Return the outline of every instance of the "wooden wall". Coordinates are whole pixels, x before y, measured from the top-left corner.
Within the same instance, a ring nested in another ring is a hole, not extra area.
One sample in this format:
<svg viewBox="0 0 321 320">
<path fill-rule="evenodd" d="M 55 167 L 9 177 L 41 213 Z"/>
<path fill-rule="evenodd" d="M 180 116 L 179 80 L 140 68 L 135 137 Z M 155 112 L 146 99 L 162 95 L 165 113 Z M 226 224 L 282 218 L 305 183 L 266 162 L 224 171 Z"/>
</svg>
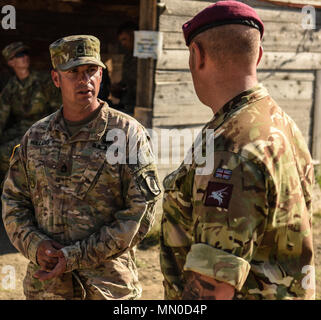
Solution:
<svg viewBox="0 0 321 320">
<path fill-rule="evenodd" d="M 315 79 L 316 70 L 321 68 L 321 30 L 303 30 L 301 25 L 302 17 L 300 9 L 283 7 L 260 1 L 245 0 L 241 1 L 254 7 L 262 19 L 265 25 L 265 34 L 263 40 L 264 56 L 259 66 L 259 79 L 268 89 L 271 95 L 280 105 L 297 123 L 310 147 L 312 147 L 313 116 Z M 181 29 L 182 24 L 208 5 L 217 1 L 167 0 L 162 0 L 166 5 L 166 10 L 159 16 L 159 30 L 164 33 L 163 53 L 156 65 L 153 128 L 199 127 L 211 119 L 212 114 L 210 110 L 199 102 L 194 90 L 191 77 L 188 68 L 188 52 Z M 170 171 L 170 167 L 164 165 L 161 170 L 163 175 Z M 321 21 L 321 11 L 317 10 L 317 21 Z"/>
</svg>

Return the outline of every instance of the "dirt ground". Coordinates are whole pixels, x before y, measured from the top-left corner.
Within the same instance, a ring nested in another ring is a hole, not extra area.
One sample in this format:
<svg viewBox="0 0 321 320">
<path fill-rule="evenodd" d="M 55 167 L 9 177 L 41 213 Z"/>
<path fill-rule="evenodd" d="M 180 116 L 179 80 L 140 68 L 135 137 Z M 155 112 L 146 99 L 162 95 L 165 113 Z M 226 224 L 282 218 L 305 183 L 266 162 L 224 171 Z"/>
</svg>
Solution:
<svg viewBox="0 0 321 320">
<path fill-rule="evenodd" d="M 12 247 L 2 229 L 0 227 L 0 300 L 25 300 L 22 289 L 22 282 L 27 266 L 27 260 Z M 159 246 L 152 246 L 145 250 L 137 250 L 137 263 L 139 270 L 140 279 L 143 287 L 143 294 L 141 299 L 146 300 L 163 300 L 163 295 L 162 276 L 159 265 Z M 320 235 L 321 227 L 321 213 L 314 214 L 314 243 L 316 258 L 316 270 L 317 292 L 317 299 L 321 300 L 321 239 Z M 6 284 L 6 279 L 8 272 L 4 267 L 10 265 L 15 267 L 16 286 L 15 289 L 4 289 L 3 283 Z"/>
</svg>

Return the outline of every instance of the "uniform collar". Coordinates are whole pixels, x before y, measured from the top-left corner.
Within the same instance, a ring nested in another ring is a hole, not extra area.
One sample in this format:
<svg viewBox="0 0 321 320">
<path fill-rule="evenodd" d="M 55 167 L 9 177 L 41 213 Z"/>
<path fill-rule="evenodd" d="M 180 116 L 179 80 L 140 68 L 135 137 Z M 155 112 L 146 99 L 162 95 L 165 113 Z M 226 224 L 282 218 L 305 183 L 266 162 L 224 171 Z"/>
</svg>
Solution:
<svg viewBox="0 0 321 320">
<path fill-rule="evenodd" d="M 244 91 L 232 99 L 228 102 L 214 115 L 213 119 L 209 122 L 209 126 L 215 130 L 223 124 L 227 118 L 228 118 L 235 112 L 239 110 L 248 104 L 253 103 L 267 96 L 268 96 L 268 92 L 266 88 L 261 84 L 259 84 L 254 87 L 248 90 Z"/>
<path fill-rule="evenodd" d="M 53 118 L 49 121 L 48 132 L 53 134 L 56 137 L 64 141 L 68 141 L 70 143 L 78 141 L 95 141 L 101 139 L 101 138 L 105 132 L 107 126 L 108 120 L 109 108 L 107 103 L 99 99 L 97 100 L 103 105 L 99 113 L 96 118 L 87 124 L 82 127 L 78 133 L 71 137 L 69 135 L 64 121 L 62 112 L 63 106 L 55 113 Z"/>
</svg>

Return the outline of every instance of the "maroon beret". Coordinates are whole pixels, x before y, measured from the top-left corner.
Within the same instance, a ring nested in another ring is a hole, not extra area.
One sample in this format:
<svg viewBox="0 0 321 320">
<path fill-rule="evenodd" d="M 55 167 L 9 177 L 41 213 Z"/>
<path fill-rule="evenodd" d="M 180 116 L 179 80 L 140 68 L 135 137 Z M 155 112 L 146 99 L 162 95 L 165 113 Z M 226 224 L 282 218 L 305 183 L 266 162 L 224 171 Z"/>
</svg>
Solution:
<svg viewBox="0 0 321 320">
<path fill-rule="evenodd" d="M 220 1 L 216 3 L 209 6 L 200 12 L 190 20 L 184 24 L 182 28 L 184 34 L 186 45 L 188 46 L 193 38 L 197 35 L 203 32 L 208 29 L 218 26 L 229 24 L 241 24 L 249 26 L 255 28 L 259 30 L 261 35 L 261 40 L 264 32 L 264 27 L 263 23 L 254 9 L 247 5 L 241 2 L 232 0 L 227 1 Z"/>
</svg>

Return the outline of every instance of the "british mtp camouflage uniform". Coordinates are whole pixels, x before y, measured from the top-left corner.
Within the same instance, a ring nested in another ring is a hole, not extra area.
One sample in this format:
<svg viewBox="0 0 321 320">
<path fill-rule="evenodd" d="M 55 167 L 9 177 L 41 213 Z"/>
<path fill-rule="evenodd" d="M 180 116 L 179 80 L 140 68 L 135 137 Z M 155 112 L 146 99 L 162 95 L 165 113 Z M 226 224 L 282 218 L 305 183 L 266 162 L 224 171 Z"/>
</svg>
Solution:
<svg viewBox="0 0 321 320">
<path fill-rule="evenodd" d="M 191 165 L 182 163 L 180 167 L 164 179 L 164 195 L 161 234 L 161 267 L 164 277 L 165 299 L 180 299 L 185 285 L 184 271 L 193 271 L 232 285 L 235 289 L 234 299 L 314 299 L 315 293 L 313 279 L 309 282 L 306 277 L 312 276 L 306 270 L 313 270 L 314 264 L 311 223 L 312 215 L 311 196 L 314 179 L 313 167 L 310 154 L 304 139 L 296 125 L 277 105 L 263 86 L 259 85 L 251 90 L 245 91 L 226 104 L 202 130 L 204 137 L 206 129 L 214 129 L 213 133 L 208 140 L 214 148 L 214 167 L 211 173 L 197 174 L 195 170 L 203 170 L 203 164 L 198 164 L 194 157 Z M 195 156 L 197 148 L 202 148 L 205 155 L 205 137 L 202 145 L 194 145 L 191 150 Z M 189 288 L 197 298 L 199 288 Z"/>
<path fill-rule="evenodd" d="M 69 136 L 60 110 L 32 126 L 23 139 L 20 147 L 15 151 L 4 186 L 3 197 L 3 219 L 9 238 L 18 250 L 30 261 L 24 283 L 24 291 L 27 299 L 71 299 L 78 298 L 75 292 L 82 288 L 82 298 L 91 299 L 134 299 L 140 297 L 141 289 L 138 279 L 134 251 L 135 246 L 146 234 L 150 229 L 154 220 L 154 205 L 160 194 L 159 184 L 146 130 L 134 119 L 111 108 L 105 103 L 98 116 L 73 136 Z M 64 245 L 63 251 L 67 261 L 67 272 L 55 279 L 42 282 L 32 276 L 39 268 L 36 259 L 36 251 L 41 241 L 52 239 Z M 126 135 L 127 157 L 126 164 L 110 164 L 106 159 L 106 152 L 112 143 L 106 141 L 106 133 L 115 128 L 121 129 Z M 138 138 L 137 151 L 146 161 L 128 165 L 128 139 L 134 132 Z"/>
</svg>

